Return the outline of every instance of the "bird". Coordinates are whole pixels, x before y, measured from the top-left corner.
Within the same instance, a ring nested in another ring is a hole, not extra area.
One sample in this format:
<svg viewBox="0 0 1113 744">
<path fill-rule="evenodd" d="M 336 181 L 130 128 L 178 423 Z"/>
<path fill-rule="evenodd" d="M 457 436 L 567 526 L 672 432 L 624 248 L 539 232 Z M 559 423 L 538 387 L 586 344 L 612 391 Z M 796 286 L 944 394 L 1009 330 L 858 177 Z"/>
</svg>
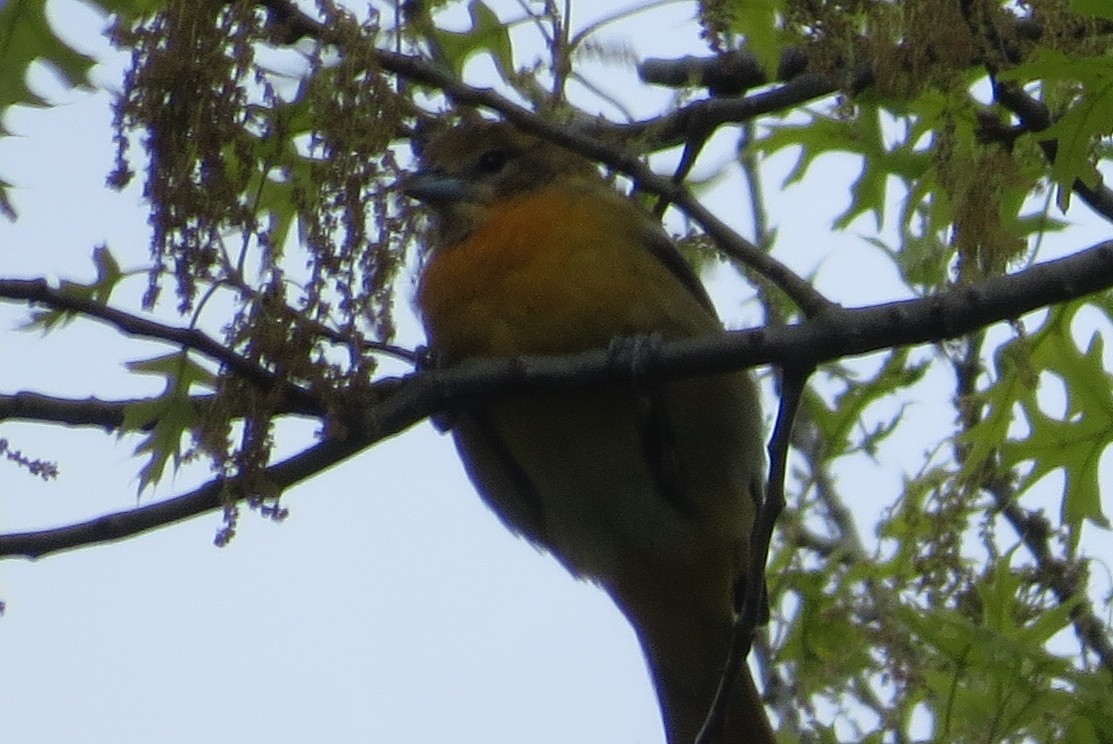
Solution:
<svg viewBox="0 0 1113 744">
<path fill-rule="evenodd" d="M 749 372 L 677 380 L 639 379 L 637 374 L 588 387 L 531 392 L 466 404 L 451 414 L 451 432 L 467 473 L 482 498 L 509 529 L 554 556 L 574 576 L 601 585 L 632 625 L 652 675 L 668 744 L 690 744 L 702 727 L 721 677 L 750 560 L 750 533 L 764 489 L 765 457 L 759 399 Z M 661 225 L 633 199 L 618 192 L 588 159 L 506 123 L 474 116 L 434 136 L 420 149 L 418 170 L 403 181 L 402 192 L 425 206 L 429 219 L 415 301 L 435 362 L 448 365 L 472 359 L 571 354 L 601 349 L 653 348 L 661 342 L 725 332 L 705 288 Z M 749 670 L 744 663 L 734 683 L 717 741 L 723 744 L 772 744 L 776 739 Z"/>
</svg>

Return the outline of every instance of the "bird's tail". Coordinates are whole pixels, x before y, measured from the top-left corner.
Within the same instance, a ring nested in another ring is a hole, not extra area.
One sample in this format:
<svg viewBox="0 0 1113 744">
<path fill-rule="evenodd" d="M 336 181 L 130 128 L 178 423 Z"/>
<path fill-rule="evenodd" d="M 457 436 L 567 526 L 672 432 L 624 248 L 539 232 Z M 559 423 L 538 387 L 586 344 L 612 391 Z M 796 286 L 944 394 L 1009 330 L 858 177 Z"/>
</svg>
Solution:
<svg viewBox="0 0 1113 744">
<path fill-rule="evenodd" d="M 641 623 L 638 632 L 655 684 L 669 744 L 692 744 L 706 719 L 720 681 L 730 643 L 731 633 L 731 619 L 724 619 L 709 623 L 690 622 L 683 632 L 676 626 Z M 737 678 L 733 680 L 722 726 L 713 741 L 717 744 L 775 744 L 776 739 L 748 667 L 744 664 Z"/>
</svg>

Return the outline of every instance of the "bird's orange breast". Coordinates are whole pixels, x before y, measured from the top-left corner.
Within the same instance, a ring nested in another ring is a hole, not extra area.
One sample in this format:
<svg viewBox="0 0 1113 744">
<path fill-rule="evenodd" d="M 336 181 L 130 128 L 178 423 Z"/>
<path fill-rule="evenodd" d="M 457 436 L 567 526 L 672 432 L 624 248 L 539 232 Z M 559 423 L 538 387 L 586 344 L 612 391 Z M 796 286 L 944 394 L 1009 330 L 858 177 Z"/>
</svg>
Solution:
<svg viewBox="0 0 1113 744">
<path fill-rule="evenodd" d="M 597 198 L 583 190 L 554 186 L 495 205 L 479 226 L 461 243 L 436 250 L 425 267 L 417 296 L 431 345 L 449 360 L 471 357 L 573 352 L 602 347 L 618 336 L 654 332 L 667 336 L 695 334 L 687 321 L 694 317 L 698 326 L 713 322 L 669 271 L 637 241 L 634 221 L 647 219 L 634 206 L 609 191 L 598 191 Z"/>
</svg>

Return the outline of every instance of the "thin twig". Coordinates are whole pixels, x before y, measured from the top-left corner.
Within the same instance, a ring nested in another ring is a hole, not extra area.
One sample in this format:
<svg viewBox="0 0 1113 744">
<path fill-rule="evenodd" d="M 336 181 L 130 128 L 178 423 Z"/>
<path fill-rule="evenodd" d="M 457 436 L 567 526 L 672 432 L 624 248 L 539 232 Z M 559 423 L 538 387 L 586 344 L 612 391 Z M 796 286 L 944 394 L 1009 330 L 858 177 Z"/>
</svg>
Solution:
<svg viewBox="0 0 1113 744">
<path fill-rule="evenodd" d="M 61 289 L 51 287 L 45 279 L 0 279 L 0 299 L 24 301 L 32 304 L 39 303 L 76 315 L 101 321 L 128 335 L 154 339 L 191 349 L 217 362 L 243 379 L 265 390 L 278 387 L 289 400 L 302 407 L 314 407 L 319 411 L 324 411 L 319 401 L 310 393 L 262 368 L 222 345 L 198 329 L 166 325 L 113 308 L 95 300 L 68 293 Z"/>
<path fill-rule="evenodd" d="M 688 138 L 685 142 L 680 160 L 671 177 L 673 183 L 679 185 L 684 183 L 691 171 L 710 136 L 711 131 L 705 131 Z M 662 194 L 657 201 L 652 211 L 655 217 L 659 219 L 664 215 L 669 205 L 669 199 Z"/>
<path fill-rule="evenodd" d="M 583 128 L 602 139 L 620 141 L 630 138 L 646 149 L 656 150 L 675 146 L 684 142 L 693 131 L 713 130 L 723 125 L 749 122 L 762 115 L 794 109 L 803 104 L 824 98 L 838 91 L 839 87 L 834 77 L 817 73 L 806 73 L 775 87 L 742 97 L 701 99 L 688 104 L 670 113 L 647 120 L 625 124 L 585 122 Z"/>
<path fill-rule="evenodd" d="M 773 532 L 778 517 L 785 505 L 784 489 L 788 453 L 790 448 L 792 428 L 802 395 L 813 368 L 800 369 L 788 368 L 783 371 L 781 386 L 781 400 L 773 433 L 769 445 L 770 465 L 766 493 L 757 513 L 751 537 L 750 557 L 742 606 L 733 627 L 731 644 L 715 696 L 703 725 L 695 740 L 695 744 L 711 744 L 721 730 L 731 689 L 749 653 L 755 632 L 762 620 L 762 613 L 767 604 L 765 570 Z"/>
<path fill-rule="evenodd" d="M 994 86 L 994 96 L 999 103 L 1018 117 L 1026 130 L 1037 134 L 1051 127 L 1053 120 L 1049 111 L 1045 105 L 1026 93 L 1020 87 L 996 82 Z M 1079 198 L 1099 215 L 1107 221 L 1113 222 L 1113 192 L 1101 182 L 1099 174 L 1097 184 L 1092 187 L 1077 178 L 1071 183 L 1071 189 Z M 1049 163 L 1054 163 L 1058 155 L 1058 141 L 1051 139 L 1042 139 L 1037 142 Z"/>
<path fill-rule="evenodd" d="M 158 402 L 159 398 L 144 398 L 121 400 L 104 400 L 93 397 L 82 399 L 62 398 L 29 391 L 22 391 L 9 395 L 0 395 L 0 421 L 19 420 L 58 424 L 73 427 L 98 427 L 110 431 L 118 431 L 123 427 L 127 408 Z M 297 415 L 320 417 L 320 411 L 317 406 L 302 406 L 282 404 L 273 412 L 277 415 Z M 190 402 L 196 411 L 202 411 L 211 405 L 216 398 L 212 395 L 190 396 Z M 154 425 L 153 421 L 137 425 L 137 430 L 146 430 Z"/>
<path fill-rule="evenodd" d="M 239 478 L 223 479 L 217 478 L 188 493 L 163 501 L 99 517 L 80 523 L 48 530 L 0 535 L 0 556 L 19 556 L 34 559 L 63 550 L 118 540 L 220 508 L 229 499 L 240 500 L 252 495 L 243 491 Z M 350 435 L 345 438 L 325 440 L 283 461 L 264 469 L 260 475 L 251 477 L 254 483 L 262 482 L 277 493 L 310 477 L 354 454 L 366 446 L 361 436 Z"/>
<path fill-rule="evenodd" d="M 1101 667 L 1113 676 L 1113 643 L 1110 638 L 1108 626 L 1095 615 L 1093 605 L 1080 583 L 1083 573 L 1078 562 L 1063 560 L 1055 557 L 1049 545 L 1053 531 L 1041 515 L 1028 512 L 1015 503 L 1015 494 L 1002 478 L 984 489 L 993 497 L 994 503 L 1017 534 L 1037 563 L 1039 582 L 1050 588 L 1059 604 L 1071 606 L 1070 618 L 1076 634 L 1084 647 L 1095 655 Z"/>
</svg>

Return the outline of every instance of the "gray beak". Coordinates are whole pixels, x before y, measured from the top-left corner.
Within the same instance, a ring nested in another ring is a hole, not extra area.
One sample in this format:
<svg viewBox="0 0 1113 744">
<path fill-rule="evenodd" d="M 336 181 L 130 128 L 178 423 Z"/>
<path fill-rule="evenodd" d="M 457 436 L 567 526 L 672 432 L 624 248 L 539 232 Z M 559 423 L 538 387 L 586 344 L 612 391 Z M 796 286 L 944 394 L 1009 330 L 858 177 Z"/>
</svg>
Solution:
<svg viewBox="0 0 1113 744">
<path fill-rule="evenodd" d="M 474 195 L 474 189 L 471 184 L 459 178 L 435 172 L 425 172 L 419 171 L 403 181 L 401 190 L 405 195 L 433 206 L 438 206 L 454 202 L 470 200 Z"/>
</svg>

